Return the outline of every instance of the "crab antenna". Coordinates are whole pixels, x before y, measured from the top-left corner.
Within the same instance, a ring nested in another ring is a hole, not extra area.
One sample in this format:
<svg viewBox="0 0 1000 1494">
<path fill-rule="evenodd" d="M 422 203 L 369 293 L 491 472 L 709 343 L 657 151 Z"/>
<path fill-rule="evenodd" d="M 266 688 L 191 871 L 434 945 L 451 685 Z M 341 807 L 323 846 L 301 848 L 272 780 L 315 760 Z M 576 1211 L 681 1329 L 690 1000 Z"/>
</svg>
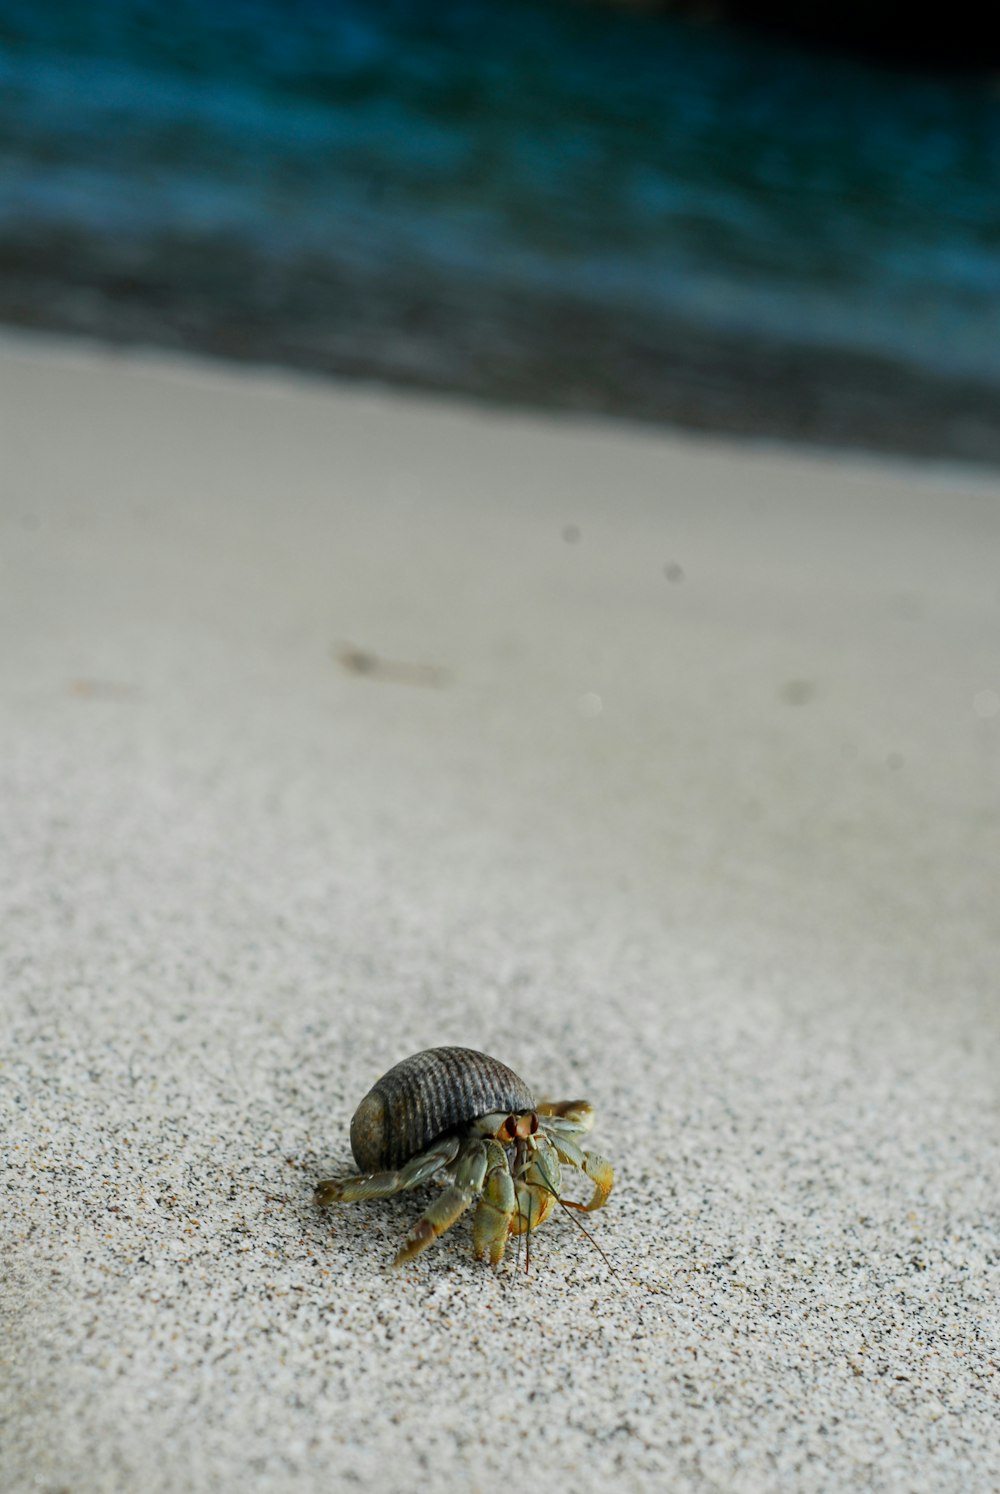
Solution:
<svg viewBox="0 0 1000 1494">
<path fill-rule="evenodd" d="M 517 1270 L 520 1270 L 520 1248 L 522 1245 L 528 1246 L 528 1236 L 522 1231 L 517 1238 Z M 528 1264 L 525 1264 L 525 1276 L 528 1276 Z M 525 1249 L 525 1256 L 528 1255 L 528 1249 Z"/>
<path fill-rule="evenodd" d="M 580 1231 L 588 1240 L 603 1260 L 611 1274 L 622 1286 L 627 1291 L 627 1284 L 614 1267 L 609 1258 L 593 1236 L 577 1217 L 575 1213 L 562 1199 L 553 1185 L 543 1165 L 536 1157 L 536 1166 L 542 1177 L 545 1185 L 552 1194 L 555 1200 L 569 1217 Z"/>
<path fill-rule="evenodd" d="M 576 1226 L 592 1245 L 605 1263 L 611 1275 L 627 1290 L 627 1284 L 612 1264 L 609 1258 L 595 1238 L 586 1228 L 564 1201 L 556 1195 L 556 1201 L 573 1221 Z"/>
</svg>

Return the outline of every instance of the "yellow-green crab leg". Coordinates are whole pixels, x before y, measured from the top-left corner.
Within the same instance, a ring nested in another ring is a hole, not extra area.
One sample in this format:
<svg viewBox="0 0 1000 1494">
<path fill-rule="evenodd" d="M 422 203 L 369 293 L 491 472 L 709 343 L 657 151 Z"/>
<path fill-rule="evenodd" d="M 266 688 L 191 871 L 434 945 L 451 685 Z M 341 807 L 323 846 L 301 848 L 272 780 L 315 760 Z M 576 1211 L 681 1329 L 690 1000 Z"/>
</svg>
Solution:
<svg viewBox="0 0 1000 1494">
<path fill-rule="evenodd" d="M 561 1200 L 569 1207 L 587 1211 L 592 1211 L 603 1207 L 612 1191 L 614 1176 L 612 1164 L 596 1152 L 584 1150 L 571 1138 L 553 1130 L 550 1137 L 551 1143 L 561 1161 L 578 1167 L 594 1185 L 594 1192 L 589 1203 L 581 1204 L 568 1200 Z"/>
<path fill-rule="evenodd" d="M 511 1224 L 511 1233 L 518 1235 L 528 1233 L 540 1227 L 549 1217 L 559 1197 L 561 1182 L 559 1159 L 554 1146 L 545 1136 L 539 1134 L 534 1138 L 533 1149 L 524 1172 L 516 1181 L 517 1212 Z"/>
<path fill-rule="evenodd" d="M 590 1131 L 593 1127 L 595 1115 L 593 1107 L 588 1101 L 581 1100 L 558 1102 L 542 1102 L 537 1107 L 537 1113 L 542 1120 L 543 1129 L 551 1129 L 552 1135 L 559 1134 L 580 1135 Z"/>
<path fill-rule="evenodd" d="M 474 1140 L 463 1143 L 453 1172 L 453 1182 L 447 1186 L 416 1223 L 392 1263 L 399 1266 L 409 1262 L 455 1223 L 482 1190 L 488 1162 L 486 1145 L 482 1141 Z"/>
<path fill-rule="evenodd" d="M 387 1198 L 397 1193 L 419 1186 L 454 1159 L 459 1150 L 460 1143 L 457 1137 L 448 1137 L 440 1140 L 425 1152 L 411 1159 L 398 1171 L 351 1176 L 340 1180 L 332 1179 L 321 1181 L 316 1188 L 316 1203 L 323 1206 L 336 1202 L 349 1202 Z"/>
<path fill-rule="evenodd" d="M 515 1188 L 503 1147 L 496 1140 L 485 1142 L 487 1153 L 487 1166 L 482 1195 L 473 1220 L 473 1241 L 476 1258 L 480 1260 L 488 1258 L 491 1265 L 497 1266 L 502 1259 L 516 1206 Z"/>
</svg>

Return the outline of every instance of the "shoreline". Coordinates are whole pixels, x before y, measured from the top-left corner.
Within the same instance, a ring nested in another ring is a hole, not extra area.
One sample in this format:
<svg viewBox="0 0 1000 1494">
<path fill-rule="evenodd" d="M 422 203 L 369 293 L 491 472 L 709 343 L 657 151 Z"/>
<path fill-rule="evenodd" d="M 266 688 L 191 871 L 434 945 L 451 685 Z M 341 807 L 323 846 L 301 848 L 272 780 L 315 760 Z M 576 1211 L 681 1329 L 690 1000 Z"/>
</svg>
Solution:
<svg viewBox="0 0 1000 1494">
<path fill-rule="evenodd" d="M 886 446 L 876 447 L 764 431 L 686 424 L 597 409 L 506 401 L 441 385 L 399 382 L 376 371 L 353 373 L 259 357 L 227 355 L 224 351 L 163 345 L 140 340 L 110 338 L 98 332 L 70 330 L 0 321 L 0 349 L 39 351 L 70 361 L 119 360 L 142 366 L 155 365 L 178 373 L 239 379 L 376 398 L 397 399 L 418 408 L 465 411 L 473 417 L 550 425 L 560 428 L 607 432 L 725 450 L 780 454 L 878 471 L 922 474 L 931 479 L 995 486 L 1000 464 L 1000 446 L 995 459 Z"/>
<path fill-rule="evenodd" d="M 580 299 L 494 297 L 484 306 L 471 286 L 459 290 L 432 280 L 410 303 L 401 292 L 376 314 L 383 285 L 366 297 L 364 285 L 332 280 L 327 297 L 339 314 L 323 328 L 310 304 L 280 320 L 248 305 L 238 314 L 195 283 L 152 297 L 141 283 L 105 286 L 98 264 L 88 279 L 82 253 L 78 284 L 67 284 L 64 255 L 48 275 L 35 250 L 27 267 L 10 248 L 0 300 L 0 328 L 12 333 L 93 340 L 111 347 L 284 368 L 348 383 L 372 381 L 410 393 L 469 400 L 479 408 L 637 422 L 653 430 L 747 439 L 1000 468 L 999 387 L 984 376 L 940 372 L 874 352 L 793 344 L 788 340 L 697 325 L 660 313 L 651 324 L 626 309 L 595 308 Z M 486 355 L 495 346 L 503 350 L 499 359 Z"/>
</svg>

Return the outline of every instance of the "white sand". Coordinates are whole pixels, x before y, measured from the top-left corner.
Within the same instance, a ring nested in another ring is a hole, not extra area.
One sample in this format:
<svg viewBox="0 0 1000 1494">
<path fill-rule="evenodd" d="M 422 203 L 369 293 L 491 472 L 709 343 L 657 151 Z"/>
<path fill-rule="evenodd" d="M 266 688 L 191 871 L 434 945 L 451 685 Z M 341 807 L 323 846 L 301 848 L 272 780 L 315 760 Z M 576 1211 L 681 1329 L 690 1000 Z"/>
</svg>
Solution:
<svg viewBox="0 0 1000 1494">
<path fill-rule="evenodd" d="M 3 909 L 3 1160 L 0 1487 L 15 1491 L 411 1489 L 994 1490 L 1000 1485 L 998 1267 L 1000 1015 L 1000 482 L 498 414 L 297 380 L 9 340 L 0 346 L 0 893 Z M 619 1186 L 591 1228 L 623 1282 L 562 1216 L 536 1235 L 530 1275 L 473 1263 L 467 1222 L 402 1274 L 387 1266 L 422 1197 L 317 1212 L 312 1183 L 347 1166 L 350 1111 L 377 1074 L 410 1051 L 446 1041 L 486 1048 L 551 1095 L 589 1095 Z M 389 661 L 382 675 L 352 673 L 330 651 L 347 643 Z"/>
</svg>

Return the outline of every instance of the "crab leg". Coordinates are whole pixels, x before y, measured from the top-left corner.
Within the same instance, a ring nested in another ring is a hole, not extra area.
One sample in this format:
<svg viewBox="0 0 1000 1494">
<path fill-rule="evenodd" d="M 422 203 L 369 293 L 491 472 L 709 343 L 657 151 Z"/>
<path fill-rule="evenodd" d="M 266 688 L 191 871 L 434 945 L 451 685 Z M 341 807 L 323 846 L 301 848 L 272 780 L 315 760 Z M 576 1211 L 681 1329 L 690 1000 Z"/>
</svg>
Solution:
<svg viewBox="0 0 1000 1494">
<path fill-rule="evenodd" d="M 449 1184 L 415 1224 L 392 1264 L 397 1266 L 407 1263 L 424 1250 L 456 1222 L 482 1190 L 488 1162 L 486 1147 L 482 1141 L 472 1140 L 462 1146 L 453 1170 L 453 1182 Z"/>
<path fill-rule="evenodd" d="M 590 1131 L 594 1123 L 594 1110 L 592 1105 L 583 1099 L 559 1102 L 542 1102 L 537 1107 L 537 1114 L 544 1119 L 544 1129 L 551 1130 L 553 1135 L 581 1135 Z"/>
<path fill-rule="evenodd" d="M 594 1193 L 589 1203 L 581 1204 L 568 1200 L 562 1200 L 569 1207 L 590 1212 L 604 1206 L 613 1187 L 614 1175 L 612 1165 L 596 1152 L 584 1150 L 571 1138 L 553 1131 L 551 1140 L 560 1160 L 578 1167 L 594 1185 Z"/>
<path fill-rule="evenodd" d="M 426 1151 L 413 1158 L 397 1171 L 351 1176 L 342 1180 L 332 1179 L 321 1181 L 316 1187 L 316 1202 L 322 1206 L 341 1201 L 346 1202 L 385 1198 L 420 1185 L 453 1160 L 459 1151 L 460 1141 L 455 1137 L 447 1137 L 440 1140 Z"/>
<path fill-rule="evenodd" d="M 473 1241 L 476 1258 L 481 1260 L 488 1258 L 491 1265 L 498 1265 L 502 1259 L 516 1206 L 515 1188 L 503 1147 L 495 1140 L 486 1142 L 488 1160 L 482 1195 L 473 1220 Z"/>
<path fill-rule="evenodd" d="M 516 1181 L 517 1212 L 511 1224 L 511 1232 L 518 1235 L 531 1232 L 545 1222 L 551 1213 L 559 1196 L 561 1181 L 559 1159 L 553 1144 L 546 1137 L 539 1135 L 534 1140 L 523 1171 Z"/>
<path fill-rule="evenodd" d="M 511 1233 L 517 1235 L 533 1232 L 545 1222 L 555 1206 L 556 1196 L 546 1185 L 533 1184 L 522 1181 L 516 1184 L 517 1210 L 511 1221 Z"/>
</svg>

